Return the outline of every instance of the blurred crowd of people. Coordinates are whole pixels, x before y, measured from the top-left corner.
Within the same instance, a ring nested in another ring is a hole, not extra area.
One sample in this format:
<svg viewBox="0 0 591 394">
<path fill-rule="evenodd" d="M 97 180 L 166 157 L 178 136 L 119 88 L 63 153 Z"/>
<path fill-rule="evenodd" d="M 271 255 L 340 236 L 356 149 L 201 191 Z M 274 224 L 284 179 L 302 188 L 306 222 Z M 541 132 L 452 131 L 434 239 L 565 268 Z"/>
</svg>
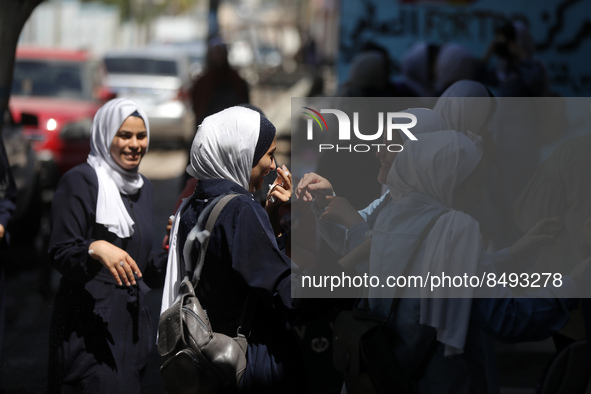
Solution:
<svg viewBox="0 0 591 394">
<path fill-rule="evenodd" d="M 418 41 L 401 56 L 399 75 L 394 75 L 391 56 L 386 49 L 374 43 L 365 44 L 351 62 L 346 80 L 340 85 L 334 99 L 321 102 L 350 114 L 402 110 L 417 116 L 417 141 L 409 141 L 402 132 L 381 145 L 400 144 L 400 152 L 376 151 L 378 162 L 346 148 L 312 152 L 317 157 L 312 172 L 296 173 L 296 196 L 305 204 L 294 209 L 294 234 L 299 232 L 298 243 L 291 246 L 294 262 L 317 266 L 328 260 L 343 258 L 354 273 L 375 275 L 380 278 L 437 273 L 513 275 L 513 279 L 541 273 L 559 273 L 565 281 L 540 289 L 518 289 L 518 284 L 483 291 L 479 288 L 429 293 L 409 286 L 403 289 L 372 287 L 360 297 L 368 300 L 366 311 L 383 319 L 392 339 L 387 346 L 401 363 L 403 392 L 499 393 L 493 341 L 516 343 L 553 338 L 557 353 L 585 338 L 591 316 L 583 292 L 588 276 L 591 212 L 588 195 L 591 184 L 584 173 L 587 135 L 571 139 L 575 134 L 566 121 L 564 102 L 552 91 L 544 63 L 535 57 L 535 45 L 525 22 L 511 19 L 497 29 L 494 40 L 480 57 L 458 43 L 436 44 Z M 369 387 L 345 375 L 348 392 L 361 392 Z M 583 391 L 588 385 L 590 376 L 581 372 L 570 383 Z M 564 140 L 546 161 L 541 154 L 541 147 Z M 320 137 L 323 143 L 338 145 L 337 132 Z M 550 378 L 539 370 L 540 390 L 547 390 Z M 368 142 L 351 135 L 350 146 Z M 585 353 L 581 362 L 588 366 L 590 354 Z M 301 147 L 294 154 L 311 154 Z M 312 220 L 305 205 L 311 204 Z"/>
</svg>

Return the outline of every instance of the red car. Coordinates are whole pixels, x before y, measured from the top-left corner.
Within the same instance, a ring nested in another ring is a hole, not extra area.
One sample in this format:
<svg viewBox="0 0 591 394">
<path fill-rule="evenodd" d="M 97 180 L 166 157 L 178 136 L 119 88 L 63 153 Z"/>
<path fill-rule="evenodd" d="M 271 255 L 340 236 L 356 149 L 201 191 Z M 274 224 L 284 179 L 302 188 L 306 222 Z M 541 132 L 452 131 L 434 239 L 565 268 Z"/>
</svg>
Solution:
<svg viewBox="0 0 591 394">
<path fill-rule="evenodd" d="M 89 151 L 89 139 L 91 123 L 96 112 L 108 97 L 101 97 L 101 75 L 97 64 L 88 52 L 71 50 L 31 48 L 19 47 L 17 51 L 11 93 L 10 106 L 14 119 L 25 126 L 24 134 L 33 141 L 33 147 L 41 161 L 48 170 L 49 182 L 53 184 L 64 172 L 76 165 L 85 162 Z"/>
</svg>

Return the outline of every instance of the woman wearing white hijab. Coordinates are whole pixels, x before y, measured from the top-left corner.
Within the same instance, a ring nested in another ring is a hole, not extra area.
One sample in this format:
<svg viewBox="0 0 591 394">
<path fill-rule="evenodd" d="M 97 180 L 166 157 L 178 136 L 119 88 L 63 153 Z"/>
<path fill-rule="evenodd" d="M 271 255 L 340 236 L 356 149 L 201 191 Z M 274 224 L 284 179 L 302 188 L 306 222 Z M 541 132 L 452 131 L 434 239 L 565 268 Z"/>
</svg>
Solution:
<svg viewBox="0 0 591 394">
<path fill-rule="evenodd" d="M 151 183 L 138 172 L 138 167 L 148 147 L 149 137 L 148 119 L 144 111 L 133 101 L 126 99 L 115 99 L 108 102 L 96 113 L 92 126 L 90 142 L 91 150 L 86 163 L 73 168 L 62 177 L 55 193 L 52 208 L 52 231 L 49 254 L 52 264 L 62 275 L 51 323 L 50 349 L 49 392 L 72 392 L 99 393 L 114 392 L 139 393 L 141 377 L 154 342 L 147 308 L 144 302 L 146 284 L 151 287 L 161 287 L 164 278 L 165 260 L 164 255 L 152 255 L 152 213 L 153 191 Z"/>
<path fill-rule="evenodd" d="M 417 393 L 498 393 L 494 356 L 491 338 L 506 341 L 540 340 L 546 338 L 565 324 L 568 319 L 566 303 L 559 298 L 575 296 L 576 285 L 565 275 L 562 288 L 541 288 L 534 298 L 515 298 L 508 287 L 482 288 L 462 287 L 431 292 L 429 288 L 412 287 L 386 288 L 370 288 L 369 293 L 370 309 L 375 313 L 389 317 L 387 325 L 394 334 L 392 348 L 398 360 L 404 361 L 403 369 L 406 374 L 417 377 L 410 383 Z M 464 212 L 480 198 L 484 170 L 481 150 L 466 136 L 451 129 L 424 135 L 419 144 L 405 144 L 405 149 L 397 157 L 388 176 L 388 185 L 392 196 L 398 202 L 385 208 L 376 222 L 373 233 L 369 272 L 383 279 L 389 276 L 416 275 L 473 275 L 497 272 L 493 263 L 519 254 L 533 244 L 542 244 L 549 239 L 541 235 L 533 242 L 517 244 L 494 255 L 487 254 L 482 244 L 478 222 Z M 422 231 L 435 220 L 424 242 L 420 243 Z M 393 296 L 400 299 L 394 312 L 389 311 Z M 411 262 L 411 257 L 418 247 L 418 252 Z"/>
<path fill-rule="evenodd" d="M 433 109 L 438 114 L 444 119 L 447 128 L 466 134 L 471 133 L 481 137 L 485 136 L 488 132 L 487 126 L 496 110 L 496 102 L 486 87 L 479 82 L 470 80 L 461 80 L 454 83 L 448 87 L 437 101 Z"/>
<path fill-rule="evenodd" d="M 184 246 L 196 226 L 200 225 L 221 195 L 238 194 L 222 210 L 213 228 L 196 292 L 202 305 L 207 311 L 213 330 L 235 337 L 248 298 L 243 330 L 248 331 L 247 367 L 236 391 L 243 393 L 306 393 L 306 374 L 297 345 L 287 327 L 287 322 L 297 305 L 291 296 L 292 270 L 297 268 L 283 251 L 284 238 L 279 227 L 274 229 L 268 217 L 291 197 L 291 175 L 285 166 L 277 168 L 274 158 L 275 143 L 275 128 L 269 120 L 256 111 L 243 107 L 232 107 L 205 118 L 196 133 L 190 153 L 190 164 L 187 168 L 188 173 L 199 180 L 192 196 L 185 200 L 177 212 L 172 226 L 169 262 L 161 309 L 165 311 L 178 294 L 178 285 L 182 277 L 179 267 L 192 278 L 201 243 L 195 242 L 190 253 L 185 253 Z M 276 169 L 278 174 L 264 208 L 254 199 L 252 193 L 261 188 L 265 175 Z"/>
</svg>

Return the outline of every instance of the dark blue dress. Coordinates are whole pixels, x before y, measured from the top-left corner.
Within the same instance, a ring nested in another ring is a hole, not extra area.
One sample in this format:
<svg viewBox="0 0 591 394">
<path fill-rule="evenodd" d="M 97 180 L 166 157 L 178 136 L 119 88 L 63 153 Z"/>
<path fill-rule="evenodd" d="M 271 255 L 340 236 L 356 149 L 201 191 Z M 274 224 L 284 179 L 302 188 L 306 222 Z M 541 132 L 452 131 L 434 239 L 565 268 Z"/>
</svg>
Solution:
<svg viewBox="0 0 591 394">
<path fill-rule="evenodd" d="M 148 286 L 155 287 L 163 286 L 166 261 L 164 253 L 151 252 L 153 243 L 152 222 L 153 189 L 151 184 L 145 177 L 143 187 L 134 195 L 122 195 L 123 202 L 134 221 L 134 233 L 130 238 L 121 239 L 96 222 L 95 217 L 98 189 L 98 180 L 94 169 L 86 163 L 72 169 L 63 176 L 57 188 L 52 205 L 52 231 L 49 254 L 52 264 L 62 275 L 53 313 L 50 331 L 49 392 L 60 392 L 62 387 L 81 392 L 112 393 L 140 393 L 140 379 L 155 341 L 150 317 L 143 298 Z M 126 251 L 136 262 L 143 275 L 136 286 L 118 286 L 109 271 L 99 262 L 88 255 L 89 245 L 96 240 L 105 240 Z"/>
<path fill-rule="evenodd" d="M 197 292 L 202 305 L 207 311 L 214 330 L 232 336 L 236 335 L 246 297 L 250 293 L 252 312 L 245 320 L 250 321 L 248 341 L 248 365 L 237 392 L 248 393 L 307 393 L 305 368 L 295 340 L 287 324 L 298 314 L 297 300 L 291 298 L 291 283 L 296 280 L 297 268 L 279 247 L 266 211 L 244 188 L 229 180 L 200 180 L 195 191 L 182 216 L 178 236 L 179 245 L 184 245 L 188 233 L 195 225 L 200 214 L 215 197 L 226 194 L 240 194 L 230 201 L 221 213 L 212 232 Z M 195 266 L 200 243 L 196 242 L 191 264 Z"/>
</svg>

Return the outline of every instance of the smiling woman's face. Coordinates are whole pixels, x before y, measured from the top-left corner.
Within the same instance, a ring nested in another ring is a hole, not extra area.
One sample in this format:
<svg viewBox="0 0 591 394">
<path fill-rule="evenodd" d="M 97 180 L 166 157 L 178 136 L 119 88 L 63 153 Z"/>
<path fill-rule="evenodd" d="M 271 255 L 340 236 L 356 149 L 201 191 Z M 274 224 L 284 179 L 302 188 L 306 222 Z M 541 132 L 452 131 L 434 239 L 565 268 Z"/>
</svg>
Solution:
<svg viewBox="0 0 591 394">
<path fill-rule="evenodd" d="M 147 133 L 143 119 L 135 116 L 129 116 L 123 123 L 113 139 L 110 150 L 111 156 L 119 166 L 126 170 L 130 170 L 138 167 L 148 148 L 148 142 Z"/>
<path fill-rule="evenodd" d="M 276 139 L 274 139 L 268 150 L 262 157 L 256 165 L 252 168 L 250 180 L 249 191 L 251 193 L 262 188 L 263 181 L 265 176 L 271 171 L 276 170 L 276 165 L 274 155 L 276 148 Z"/>
</svg>

